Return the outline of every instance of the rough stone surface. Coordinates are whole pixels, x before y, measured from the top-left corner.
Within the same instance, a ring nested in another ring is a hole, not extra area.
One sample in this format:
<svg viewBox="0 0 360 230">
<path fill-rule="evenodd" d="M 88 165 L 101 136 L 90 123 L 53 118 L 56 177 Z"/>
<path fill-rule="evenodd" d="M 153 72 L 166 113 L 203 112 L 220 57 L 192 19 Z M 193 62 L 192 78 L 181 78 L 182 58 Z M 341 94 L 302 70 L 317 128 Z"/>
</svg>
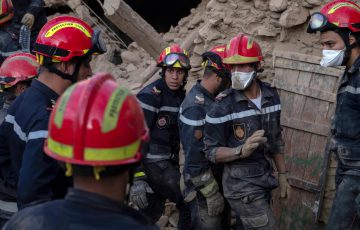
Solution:
<svg viewBox="0 0 360 230">
<path fill-rule="evenodd" d="M 286 0 L 270 0 L 269 5 L 269 9 L 274 12 L 281 12 L 285 10 L 286 9 L 288 5 L 288 1 Z"/>
<path fill-rule="evenodd" d="M 309 10 L 303 7 L 296 7 L 292 6 L 282 13 L 282 14 L 279 20 L 281 26 L 282 26 L 286 28 L 294 27 L 294 26 L 302 24 L 306 21 L 309 15 Z"/>
</svg>

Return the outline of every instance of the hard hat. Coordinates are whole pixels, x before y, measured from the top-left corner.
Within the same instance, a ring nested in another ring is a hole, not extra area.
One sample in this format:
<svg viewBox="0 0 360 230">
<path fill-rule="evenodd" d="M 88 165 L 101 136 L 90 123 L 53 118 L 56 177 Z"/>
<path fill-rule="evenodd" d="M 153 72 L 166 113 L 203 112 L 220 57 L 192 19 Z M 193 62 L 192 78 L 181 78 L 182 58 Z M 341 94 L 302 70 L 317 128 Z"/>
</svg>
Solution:
<svg viewBox="0 0 360 230">
<path fill-rule="evenodd" d="M 0 68 L 0 84 L 5 85 L 5 87 L 9 87 L 13 86 L 19 82 L 29 80 L 37 75 L 39 65 L 34 55 L 27 53 L 17 53 L 12 55 L 5 59 Z"/>
<path fill-rule="evenodd" d="M 345 0 L 338 0 L 334 1 L 328 3 L 318 12 L 313 13 L 310 20 L 307 32 L 312 33 L 317 31 L 330 30 L 335 30 L 341 28 L 347 28 L 354 32 L 360 32 L 360 7 L 353 2 Z"/>
<path fill-rule="evenodd" d="M 167 47 L 160 53 L 159 58 L 157 62 L 157 66 L 160 67 L 173 67 L 177 68 L 190 69 L 191 67 L 190 65 L 189 54 L 186 50 L 181 48 L 178 44 L 174 44 L 168 47 Z"/>
<path fill-rule="evenodd" d="M 40 31 L 36 40 L 33 51 L 36 53 L 38 60 L 40 64 L 55 62 L 64 62 L 68 61 L 74 57 L 82 57 L 86 55 L 90 55 L 96 53 L 106 53 L 106 46 L 102 38 L 99 30 L 94 30 L 85 22 L 78 18 L 70 16 L 60 16 L 52 19 L 45 24 Z"/>
<path fill-rule="evenodd" d="M 231 78 L 230 77 L 230 67 L 222 62 L 225 56 L 225 51 L 226 45 L 218 45 L 213 48 L 209 51 L 202 54 L 203 62 L 202 61 L 202 66 L 210 68 L 212 68 L 218 75 Z"/>
<path fill-rule="evenodd" d="M 51 114 L 49 124 L 49 134 L 44 147 L 46 154 L 53 158 L 66 163 L 81 165 L 100 166 L 123 165 L 135 163 L 140 161 L 141 157 L 140 149 L 142 141 L 148 138 L 148 129 L 145 123 L 143 112 L 135 96 L 132 95 L 127 88 L 119 86 L 110 74 L 98 74 L 93 77 L 73 85 L 64 92 L 57 102 Z"/>
<path fill-rule="evenodd" d="M 240 33 L 236 37 L 232 38 L 228 44 L 227 45 L 225 51 L 225 57 L 223 62 L 226 64 L 242 64 L 258 62 L 263 60 L 261 49 L 259 45 L 253 38 Z"/>
</svg>

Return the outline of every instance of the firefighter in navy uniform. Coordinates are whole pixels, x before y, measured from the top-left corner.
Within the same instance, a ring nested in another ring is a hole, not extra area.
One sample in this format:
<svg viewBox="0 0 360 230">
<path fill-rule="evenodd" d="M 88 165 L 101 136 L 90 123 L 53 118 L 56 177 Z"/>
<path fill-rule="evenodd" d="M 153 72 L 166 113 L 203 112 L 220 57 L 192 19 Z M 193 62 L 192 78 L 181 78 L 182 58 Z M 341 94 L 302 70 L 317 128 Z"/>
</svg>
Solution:
<svg viewBox="0 0 360 230">
<path fill-rule="evenodd" d="M 331 134 L 331 151 L 336 154 L 338 161 L 338 165 L 336 173 L 336 192 L 328 222 L 327 229 L 360 229 L 360 217 L 356 215 L 357 208 L 360 204 L 360 111 L 360 102 L 359 98 L 360 88 L 360 6 L 350 1 L 343 0 L 329 2 L 319 11 L 312 14 L 308 28 L 308 32 L 312 33 L 320 31 L 320 40 L 323 50 L 323 57 L 320 63 L 322 67 L 341 66 L 346 66 L 345 71 L 341 79 L 337 94 L 337 102 L 334 116 L 332 120 Z"/>
<path fill-rule="evenodd" d="M 32 79 L 37 76 L 38 70 L 39 65 L 34 55 L 26 53 L 18 53 L 10 56 L 3 62 L 0 68 L 0 126 L 3 121 L 7 113 L 8 109 L 17 96 L 24 92 L 30 85 Z"/>
<path fill-rule="evenodd" d="M 155 230 L 159 229 L 150 220 L 140 213 L 124 204 L 126 189 L 129 178 L 129 174 L 132 169 L 141 159 L 140 147 L 143 141 L 148 139 L 148 130 L 144 121 L 144 116 L 136 97 L 130 94 L 128 89 L 119 86 L 111 75 L 105 74 L 98 74 L 87 80 L 78 83 L 64 92 L 55 106 L 49 121 L 49 136 L 45 144 L 44 151 L 50 157 L 59 161 L 66 170 L 67 177 L 73 175 L 74 181 L 74 188 L 69 189 L 65 198 L 48 202 L 23 209 L 12 218 L 3 229 L 33 230 L 54 229 L 67 229 L 71 230 L 86 229 L 118 229 Z"/>
<path fill-rule="evenodd" d="M 8 168 L 10 163 L 14 173 L 14 180 L 12 185 L 17 188 L 17 201 L 19 209 L 35 203 L 63 197 L 71 181 L 66 177 L 56 161 L 43 154 L 44 141 L 48 133 L 47 129 L 50 112 L 58 97 L 69 87 L 74 83 L 85 79 L 92 74 L 90 63 L 92 54 L 105 52 L 105 47 L 99 34 L 83 21 L 75 17 L 67 16 L 60 16 L 52 19 L 42 28 L 36 41 L 34 51 L 40 66 L 40 72 L 37 79 L 33 80 L 29 88 L 15 100 L 10 107 L 3 123 L 0 127 L 0 168 Z"/>
<path fill-rule="evenodd" d="M 208 161 L 202 151 L 204 147 L 203 140 L 203 131 L 206 113 L 211 109 L 217 95 L 222 91 L 230 87 L 231 83 L 230 69 L 221 62 L 225 52 L 225 45 L 221 45 L 213 48 L 212 50 L 203 54 L 203 64 L 204 70 L 203 79 L 198 81 L 188 94 L 180 107 L 179 120 L 180 139 L 185 153 L 185 160 L 183 176 L 184 176 L 185 188 L 184 194 L 185 200 L 190 205 L 193 229 L 216 230 L 225 229 L 229 229 L 230 219 L 230 211 L 227 207 L 227 212 L 223 212 L 224 206 L 224 199 L 222 193 L 222 182 L 223 164 L 215 165 Z"/>
<path fill-rule="evenodd" d="M 144 157 L 143 162 L 143 170 L 138 170 L 134 176 L 134 183 L 130 190 L 130 200 L 134 203 L 147 215 L 151 217 L 153 221 L 157 221 L 163 212 L 166 199 L 168 199 L 176 204 L 180 214 L 178 226 L 179 229 L 189 229 L 190 223 L 190 213 L 188 205 L 185 203 L 180 190 L 180 181 L 179 162 L 178 155 L 179 151 L 178 114 L 180 106 L 185 96 L 185 92 L 184 88 L 190 67 L 188 52 L 176 44 L 164 49 L 160 55 L 157 65 L 162 68 L 161 78 L 150 84 L 140 91 L 137 96 L 144 111 L 146 122 L 150 130 L 150 141 L 143 149 Z"/>
<path fill-rule="evenodd" d="M 283 150 L 284 145 L 281 134 L 280 119 L 280 99 L 275 89 L 256 78 L 257 73 L 261 68 L 260 63 L 262 56 L 260 46 L 250 37 L 239 34 L 227 44 L 224 62 L 230 65 L 232 85 L 231 89 L 226 90 L 217 97 L 219 102 L 214 104 L 213 108 L 207 113 L 204 134 L 205 152 L 208 159 L 214 163 L 224 163 L 223 184 L 224 194 L 236 216 L 241 221 L 243 229 L 278 229 L 275 217 L 270 207 L 271 191 L 279 185 L 278 181 L 273 174 L 272 159 L 275 163 L 279 174 L 279 179 L 282 198 L 286 195 L 287 180 Z"/>
</svg>

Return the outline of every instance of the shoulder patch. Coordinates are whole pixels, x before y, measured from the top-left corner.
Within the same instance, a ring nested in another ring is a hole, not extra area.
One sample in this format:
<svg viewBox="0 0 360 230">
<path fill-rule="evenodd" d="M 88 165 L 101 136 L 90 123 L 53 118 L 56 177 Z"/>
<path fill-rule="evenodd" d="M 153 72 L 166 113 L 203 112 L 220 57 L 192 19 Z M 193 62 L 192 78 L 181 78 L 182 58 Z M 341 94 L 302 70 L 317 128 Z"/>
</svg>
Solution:
<svg viewBox="0 0 360 230">
<path fill-rule="evenodd" d="M 161 90 L 157 89 L 156 86 L 154 86 L 151 91 L 152 93 L 158 96 L 159 94 L 160 96 Z"/>
<path fill-rule="evenodd" d="M 195 97 L 195 99 L 194 103 L 197 104 L 204 104 L 205 100 L 203 94 L 197 94 Z"/>
<path fill-rule="evenodd" d="M 228 93 L 226 92 L 222 92 L 218 94 L 215 99 L 216 101 L 220 101 L 224 99 L 224 98 L 228 96 Z"/>
</svg>

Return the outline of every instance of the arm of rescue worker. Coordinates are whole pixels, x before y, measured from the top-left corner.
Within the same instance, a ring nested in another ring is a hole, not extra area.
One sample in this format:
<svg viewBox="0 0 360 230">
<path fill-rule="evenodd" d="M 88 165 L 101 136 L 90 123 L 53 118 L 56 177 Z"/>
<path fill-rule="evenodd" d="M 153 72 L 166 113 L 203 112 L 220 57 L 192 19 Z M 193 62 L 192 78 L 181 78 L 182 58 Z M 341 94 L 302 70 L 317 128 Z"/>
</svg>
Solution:
<svg viewBox="0 0 360 230">
<path fill-rule="evenodd" d="M 190 176 L 190 181 L 194 186 L 196 191 L 200 192 L 206 199 L 208 210 L 208 214 L 211 216 L 216 216 L 223 212 L 224 206 L 224 198 L 220 193 L 218 184 L 213 175 L 209 162 L 205 157 L 203 151 L 204 144 L 203 143 L 203 131 L 206 113 L 200 106 L 192 106 L 181 111 L 179 118 L 179 123 L 180 137 L 185 153 L 185 166 L 184 173 L 190 175 L 185 175 L 185 177 Z"/>
<path fill-rule="evenodd" d="M 227 130 L 229 130 L 229 121 L 220 119 L 219 117 L 224 117 L 227 115 L 220 113 L 224 110 L 219 106 L 219 103 L 215 103 L 213 107 L 206 116 L 206 119 L 204 131 L 204 142 L 205 146 L 204 151 L 207 159 L 214 163 L 222 163 L 240 159 L 240 155 L 234 154 L 239 150 L 236 148 L 232 148 L 226 147 L 229 136 Z"/>
<path fill-rule="evenodd" d="M 39 15 L 41 11 L 45 11 L 44 10 L 45 5 L 43 0 L 32 0 L 28 7 L 27 12 L 28 13 L 32 14 L 35 18 Z"/>
<path fill-rule="evenodd" d="M 48 134 L 48 115 L 41 115 L 42 119 L 37 120 L 27 135 L 27 142 L 24 150 L 21 168 L 19 174 L 17 197 L 18 207 L 21 208 L 25 207 L 28 203 L 50 200 L 54 198 L 54 192 L 51 186 L 61 169 L 59 165 L 56 161 L 45 154 L 43 150 L 44 146 L 44 141 Z"/>
</svg>

